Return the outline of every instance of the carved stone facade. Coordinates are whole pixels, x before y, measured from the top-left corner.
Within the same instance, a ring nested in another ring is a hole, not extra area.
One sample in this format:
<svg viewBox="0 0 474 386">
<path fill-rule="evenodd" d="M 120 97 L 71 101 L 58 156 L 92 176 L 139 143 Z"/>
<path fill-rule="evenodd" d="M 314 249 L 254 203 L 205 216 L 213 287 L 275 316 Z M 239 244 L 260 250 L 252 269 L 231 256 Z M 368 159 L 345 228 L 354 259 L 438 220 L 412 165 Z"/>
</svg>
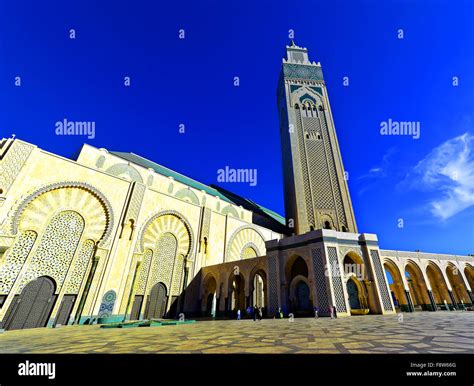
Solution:
<svg viewBox="0 0 474 386">
<path fill-rule="evenodd" d="M 132 153 L 113 152 L 84 145 L 75 161 L 62 158 L 19 140 L 4 139 L 0 143 L 0 328 L 9 329 L 73 323 L 103 323 L 133 319 L 175 317 L 183 312 L 189 316 L 234 316 L 239 309 L 244 316 L 255 306 L 262 307 L 265 316 L 328 316 L 335 312 L 339 317 L 360 314 L 392 314 L 399 311 L 458 309 L 471 305 L 474 282 L 474 262 L 472 257 L 380 250 L 376 234 L 358 233 L 320 64 L 309 62 L 307 50 L 293 44 L 287 48 L 278 93 L 285 181 L 285 200 L 287 219 L 221 188 L 205 185 Z"/>
<path fill-rule="evenodd" d="M 157 284 L 163 285 L 157 293 L 166 295 L 162 316 L 173 317 L 185 307 L 183 292 L 203 266 L 223 263 L 227 254 L 231 260 L 248 259 L 265 255 L 265 242 L 283 236 L 274 230 L 252 223 L 252 211 L 243 208 L 217 190 L 180 175 L 155 163 L 129 153 L 114 153 L 84 145 L 76 160 L 63 159 L 20 140 L 9 139 L 1 141 L 0 265 L 0 321 L 3 326 L 32 326 L 25 321 L 18 322 L 15 315 L 29 316 L 24 303 L 31 300 L 31 308 L 37 315 L 36 322 L 59 323 L 85 323 L 123 320 L 131 317 L 132 307 L 142 318 L 148 305 L 156 300 L 149 297 Z M 49 307 L 40 309 L 27 284 L 38 281 L 51 292 L 45 302 Z M 275 216 L 271 220 L 284 224 L 283 218 Z"/>
</svg>

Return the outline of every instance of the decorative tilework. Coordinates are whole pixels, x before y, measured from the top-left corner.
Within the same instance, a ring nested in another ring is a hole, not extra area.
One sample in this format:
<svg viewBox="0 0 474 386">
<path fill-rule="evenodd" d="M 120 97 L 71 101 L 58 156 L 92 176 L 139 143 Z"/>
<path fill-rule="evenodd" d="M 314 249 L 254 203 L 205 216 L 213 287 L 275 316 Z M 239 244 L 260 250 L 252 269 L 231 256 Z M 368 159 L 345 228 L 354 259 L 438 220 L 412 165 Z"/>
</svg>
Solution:
<svg viewBox="0 0 474 386">
<path fill-rule="evenodd" d="M 98 200 L 103 208 L 105 227 L 104 232 L 99 243 L 99 246 L 106 247 L 110 241 L 110 237 L 114 224 L 114 218 L 112 208 L 106 197 L 98 190 L 94 187 L 86 183 L 73 181 L 71 182 L 60 182 L 48 185 L 36 190 L 30 194 L 17 206 L 12 210 L 13 214 L 10 220 L 11 232 L 13 235 L 17 234 L 21 216 L 25 210 L 27 210 L 30 204 L 35 200 L 44 194 L 51 192 L 60 192 L 64 188 L 78 188 L 90 193 Z M 101 223 L 103 219 L 99 219 Z"/>
<path fill-rule="evenodd" d="M 338 258 L 337 253 L 337 249 L 334 247 L 328 247 L 328 252 L 329 262 L 331 269 L 331 279 L 335 297 L 336 305 L 337 312 L 347 312 L 346 304 L 345 299 L 342 281 Z"/>
<path fill-rule="evenodd" d="M 156 283 L 161 282 L 165 284 L 166 288 L 170 288 L 174 263 L 176 257 L 177 245 L 177 239 L 172 233 L 165 233 L 158 239 L 150 270 L 149 279 L 147 285 L 147 291 L 153 287 Z"/>
<path fill-rule="evenodd" d="M 0 267 L 0 294 L 8 294 L 12 287 L 17 277 L 35 242 L 37 236 L 35 232 L 31 231 L 26 231 L 19 236 L 18 239 L 11 249 L 7 251 L 4 257 L 5 259 L 4 263 Z"/>
<path fill-rule="evenodd" d="M 92 257 L 94 249 L 94 242 L 91 240 L 86 240 L 83 244 L 79 252 L 77 259 L 73 265 L 71 274 L 67 283 L 66 284 L 66 294 L 78 294 L 80 290 L 81 285 L 86 275 L 87 268 Z"/>
<path fill-rule="evenodd" d="M 320 313 L 324 315 L 329 313 L 329 303 L 330 295 L 327 289 L 326 278 L 326 265 L 324 261 L 324 257 L 320 248 L 313 248 L 311 252 L 312 256 L 313 269 L 315 274 L 316 290 L 316 295 L 318 300 Z"/>
<path fill-rule="evenodd" d="M 116 294 L 115 291 L 111 290 L 104 294 L 101 305 L 99 311 L 98 317 L 100 318 L 104 318 L 109 317 L 112 315 L 115 302 L 116 298 Z"/>
<path fill-rule="evenodd" d="M 393 311 L 392 305 L 390 300 L 390 296 L 387 288 L 387 284 L 382 266 L 379 255 L 377 250 L 370 250 L 370 254 L 373 264 L 380 292 L 380 296 L 381 296 L 384 308 L 387 311 Z"/>
<path fill-rule="evenodd" d="M 144 295 L 145 293 L 147 281 L 151 264 L 151 259 L 152 261 L 153 254 L 152 250 L 148 249 L 144 252 L 143 260 L 138 281 L 136 292 L 137 295 Z"/>
<path fill-rule="evenodd" d="M 132 219 L 137 221 L 145 192 L 146 188 L 143 184 L 135 182 L 133 186 L 133 190 L 132 195 L 129 206 L 127 212 L 126 219 L 128 220 Z"/>
<path fill-rule="evenodd" d="M 64 280 L 85 226 L 83 218 L 77 212 L 71 211 L 65 211 L 55 215 L 45 229 L 38 247 L 28 265 L 27 269 L 20 279 L 20 283 L 17 290 L 19 294 L 26 284 L 36 278 L 42 276 L 48 276 L 54 279 L 58 289 L 62 286 Z"/>
<path fill-rule="evenodd" d="M 10 148 L 7 152 L 5 156 L 0 160 L 0 164 L 2 172 L 0 174 L 0 187 L 3 191 L 2 195 L 6 195 L 6 194 L 33 150 L 35 146 L 17 141 L 14 141 Z"/>
<path fill-rule="evenodd" d="M 269 315 L 274 315 L 278 308 L 278 281 L 279 283 L 277 267 L 278 261 L 276 256 L 268 256 L 268 272 L 269 294 Z"/>
<path fill-rule="evenodd" d="M 305 65 L 297 64 L 283 63 L 283 73 L 285 78 L 293 79 L 312 80 L 323 80 L 322 70 L 320 66 Z"/>
</svg>

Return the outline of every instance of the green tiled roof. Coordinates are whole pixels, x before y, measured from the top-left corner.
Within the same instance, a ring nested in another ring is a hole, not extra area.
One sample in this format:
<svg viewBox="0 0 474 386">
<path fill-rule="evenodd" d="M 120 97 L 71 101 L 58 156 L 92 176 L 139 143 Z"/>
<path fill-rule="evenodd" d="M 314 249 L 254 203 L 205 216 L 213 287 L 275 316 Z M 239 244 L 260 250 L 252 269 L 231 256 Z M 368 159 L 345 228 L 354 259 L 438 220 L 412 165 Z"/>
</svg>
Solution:
<svg viewBox="0 0 474 386">
<path fill-rule="evenodd" d="M 121 152 L 109 152 L 112 154 L 131 162 L 148 169 L 149 168 L 153 169 L 156 172 L 166 177 L 173 177 L 177 181 L 187 185 L 198 190 L 203 190 L 207 193 L 213 196 L 217 196 L 221 199 L 227 202 L 234 203 L 226 197 L 217 190 L 174 171 L 156 163 L 142 157 L 133 153 Z"/>
<path fill-rule="evenodd" d="M 206 185 L 183 175 L 170 169 L 151 161 L 133 153 L 123 152 L 115 152 L 111 151 L 110 153 L 123 159 L 148 169 L 151 168 L 156 172 L 166 177 L 173 177 L 175 180 L 198 190 L 202 190 L 213 196 L 217 196 L 222 200 L 238 206 L 242 204 L 237 201 L 239 200 L 234 201 L 230 198 L 211 186 Z M 251 200 L 241 197 L 234 193 L 231 193 L 237 198 L 251 204 L 262 211 L 267 215 L 283 225 L 285 225 L 285 218 L 273 211 L 257 204 Z"/>
</svg>

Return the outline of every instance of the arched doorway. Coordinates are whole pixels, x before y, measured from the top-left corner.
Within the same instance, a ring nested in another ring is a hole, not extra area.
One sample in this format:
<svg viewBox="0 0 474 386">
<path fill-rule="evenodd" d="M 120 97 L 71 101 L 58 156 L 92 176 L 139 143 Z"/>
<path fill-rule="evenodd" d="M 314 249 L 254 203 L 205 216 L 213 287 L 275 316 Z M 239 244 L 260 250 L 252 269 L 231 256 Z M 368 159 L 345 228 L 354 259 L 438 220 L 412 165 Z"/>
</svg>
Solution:
<svg viewBox="0 0 474 386">
<path fill-rule="evenodd" d="M 245 302 L 245 283 L 244 279 L 241 274 L 237 275 L 233 275 L 231 282 L 230 289 L 230 310 L 236 315 L 239 309 L 243 315 L 246 309 Z"/>
<path fill-rule="evenodd" d="M 349 300 L 349 304 L 351 309 L 362 309 L 359 297 L 359 291 L 357 283 L 356 283 L 354 278 L 349 278 L 346 285 Z"/>
<path fill-rule="evenodd" d="M 3 327 L 6 330 L 10 330 L 42 327 L 46 326 L 55 302 L 55 291 L 56 285 L 53 279 L 43 276 L 28 283 L 23 289 L 20 295 L 14 299 L 6 315 L 6 320 Z"/>
<path fill-rule="evenodd" d="M 147 310 L 145 314 L 145 319 L 162 319 L 166 311 L 167 299 L 167 290 L 165 285 L 161 282 L 154 285 L 151 290 L 149 297 Z"/>
<path fill-rule="evenodd" d="M 471 304 L 473 300 L 472 298 L 474 289 L 474 267 L 468 264 L 466 264 L 466 266 L 464 270 L 465 275 L 471 289 L 471 294 L 470 292 L 471 298 Z"/>
<path fill-rule="evenodd" d="M 287 263 L 285 272 L 289 286 L 289 310 L 297 316 L 310 316 L 313 312 L 313 305 L 314 305 L 308 278 L 308 267 L 306 261 L 300 256 L 293 256 Z"/>
<path fill-rule="evenodd" d="M 266 276 L 264 271 L 260 270 L 253 275 L 252 286 L 252 306 L 266 308 Z"/>
<path fill-rule="evenodd" d="M 428 293 L 427 287 L 423 277 L 422 271 L 416 263 L 410 261 L 406 264 L 405 269 L 405 276 L 408 283 L 409 292 L 413 305 L 414 311 L 428 310 L 432 309 L 432 305 Z"/>
<path fill-rule="evenodd" d="M 203 306 L 202 311 L 204 312 L 204 316 L 210 316 L 215 317 L 216 313 L 216 294 L 217 284 L 215 279 L 211 274 L 205 278 L 204 282 L 204 286 L 203 299 L 205 303 Z"/>
<path fill-rule="evenodd" d="M 405 290 L 402 277 L 398 268 L 395 263 L 387 259 L 384 264 L 384 268 L 394 304 L 397 309 L 403 311 L 408 312 L 412 311 Z"/>
<path fill-rule="evenodd" d="M 429 281 L 434 299 L 439 309 L 446 310 L 446 304 L 452 305 L 452 301 L 445 281 L 441 271 L 438 266 L 432 263 L 429 263 L 426 269 L 426 273 Z"/>
<path fill-rule="evenodd" d="M 310 296 L 310 290 L 308 286 L 305 281 L 301 280 L 296 283 L 295 290 L 295 311 L 300 312 L 306 312 L 311 311 L 312 307 Z"/>
<path fill-rule="evenodd" d="M 463 279 L 457 267 L 452 264 L 449 264 L 446 269 L 446 274 L 450 283 L 452 289 L 453 295 L 456 301 L 458 306 L 461 307 L 467 304 L 471 304 L 471 302 L 469 294 Z"/>
<path fill-rule="evenodd" d="M 369 278 L 366 270 L 364 261 L 362 257 L 354 251 L 350 251 L 344 256 L 343 264 L 344 276 L 346 280 L 346 289 L 348 292 L 348 298 L 350 305 L 352 300 L 351 310 L 361 309 L 364 312 L 358 312 L 358 314 L 366 314 L 370 312 L 373 314 L 380 313 L 380 307 L 376 296 L 374 287 L 370 286 Z"/>
</svg>

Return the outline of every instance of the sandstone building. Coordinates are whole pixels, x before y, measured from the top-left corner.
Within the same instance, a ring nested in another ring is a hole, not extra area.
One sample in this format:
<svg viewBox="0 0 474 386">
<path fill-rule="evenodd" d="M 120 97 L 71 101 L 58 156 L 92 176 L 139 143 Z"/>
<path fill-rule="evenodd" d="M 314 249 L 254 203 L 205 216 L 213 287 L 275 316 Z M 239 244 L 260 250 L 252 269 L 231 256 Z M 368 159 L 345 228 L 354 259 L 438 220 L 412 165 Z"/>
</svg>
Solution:
<svg viewBox="0 0 474 386">
<path fill-rule="evenodd" d="M 268 209 L 219 187 L 205 185 L 135 154 L 109 151 L 84 144 L 76 160 L 63 158 L 18 139 L 3 139 L 0 144 L 0 319 L 3 329 L 16 329 L 59 325 L 176 317 L 181 313 L 187 316 L 232 316 L 239 308 L 243 313 L 251 305 L 261 306 L 271 318 L 280 307 L 286 314 L 311 315 L 316 306 L 322 316 L 329 314 L 330 307 L 335 307 L 339 316 L 370 313 L 391 314 L 399 311 L 458 309 L 471 305 L 474 282 L 474 261 L 473 257 L 383 250 L 374 234 L 358 233 L 321 66 L 309 60 L 307 49 L 293 45 L 287 46 L 277 93 L 283 163 L 286 219 Z"/>
</svg>

